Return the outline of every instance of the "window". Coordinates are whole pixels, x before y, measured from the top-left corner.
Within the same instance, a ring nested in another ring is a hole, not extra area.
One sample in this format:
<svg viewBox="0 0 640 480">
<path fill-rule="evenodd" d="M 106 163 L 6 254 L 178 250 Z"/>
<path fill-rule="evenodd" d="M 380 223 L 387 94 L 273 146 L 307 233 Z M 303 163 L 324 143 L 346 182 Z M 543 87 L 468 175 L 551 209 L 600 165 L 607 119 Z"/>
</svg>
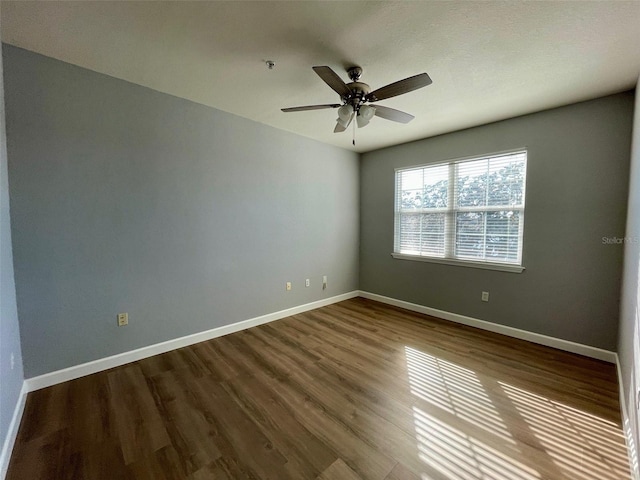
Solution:
<svg viewBox="0 0 640 480">
<path fill-rule="evenodd" d="M 526 166 L 526 150 L 396 170 L 395 237 L 393 256 L 397 258 L 431 261 L 522 272 L 521 261 L 522 257 Z"/>
</svg>

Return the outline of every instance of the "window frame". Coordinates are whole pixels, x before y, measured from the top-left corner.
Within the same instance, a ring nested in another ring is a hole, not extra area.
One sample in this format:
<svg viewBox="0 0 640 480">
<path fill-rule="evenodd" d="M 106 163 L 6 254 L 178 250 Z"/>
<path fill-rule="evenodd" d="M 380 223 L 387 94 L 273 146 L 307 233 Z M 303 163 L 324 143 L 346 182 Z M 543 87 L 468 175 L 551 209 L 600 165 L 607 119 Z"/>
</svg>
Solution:
<svg viewBox="0 0 640 480">
<path fill-rule="evenodd" d="M 516 273 L 520 273 L 526 269 L 523 264 L 524 248 L 524 216 L 525 212 L 528 154 L 527 147 L 510 150 L 433 162 L 412 166 L 398 167 L 394 169 L 394 230 L 392 258 L 398 259 L 493 270 Z M 448 166 L 449 180 L 447 187 L 447 207 L 437 208 L 428 208 L 415 213 L 445 213 L 444 242 L 444 252 L 442 256 L 417 255 L 400 252 L 399 242 L 402 217 L 399 203 L 401 195 L 398 191 L 399 183 L 398 175 L 402 172 L 413 170 L 435 167 L 444 165 Z M 455 189 L 457 174 L 457 164 L 517 154 L 524 154 L 524 175 L 522 187 L 522 203 L 518 206 L 497 206 L 497 208 L 487 205 L 480 207 L 473 206 L 461 207 L 455 205 Z M 455 220 L 457 212 L 478 211 L 486 212 L 504 210 L 520 211 L 520 218 L 518 224 L 518 238 L 519 246 L 517 262 L 493 262 L 481 260 L 455 258 L 456 229 Z"/>
</svg>

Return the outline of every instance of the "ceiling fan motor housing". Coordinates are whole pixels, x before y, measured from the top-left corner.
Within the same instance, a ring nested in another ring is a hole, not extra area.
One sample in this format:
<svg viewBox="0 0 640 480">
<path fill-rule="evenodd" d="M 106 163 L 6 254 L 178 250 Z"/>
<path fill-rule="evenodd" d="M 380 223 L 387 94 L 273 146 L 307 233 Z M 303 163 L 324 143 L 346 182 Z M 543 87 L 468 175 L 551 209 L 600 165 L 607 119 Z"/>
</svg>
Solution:
<svg viewBox="0 0 640 480">
<path fill-rule="evenodd" d="M 349 103 L 356 107 L 363 103 L 366 96 L 371 90 L 370 86 L 366 83 L 354 81 L 355 82 L 348 83 L 347 86 L 351 91 L 351 96 L 342 99 L 347 103 Z"/>
</svg>

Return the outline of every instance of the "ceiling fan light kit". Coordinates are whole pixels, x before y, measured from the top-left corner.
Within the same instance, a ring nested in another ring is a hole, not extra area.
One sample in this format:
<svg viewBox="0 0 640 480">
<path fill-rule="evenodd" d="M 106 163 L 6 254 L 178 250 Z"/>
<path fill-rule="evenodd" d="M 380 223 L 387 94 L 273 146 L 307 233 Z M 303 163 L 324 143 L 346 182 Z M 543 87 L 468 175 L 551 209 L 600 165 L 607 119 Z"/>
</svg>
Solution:
<svg viewBox="0 0 640 480">
<path fill-rule="evenodd" d="M 376 107 L 371 105 L 361 105 L 359 109 L 358 114 L 356 120 L 359 128 L 366 126 L 374 116 L 376 111 Z"/>
<path fill-rule="evenodd" d="M 332 108 L 339 108 L 334 133 L 344 132 L 355 116 L 358 128 L 366 126 L 374 116 L 405 124 L 413 120 L 413 116 L 404 112 L 380 105 L 367 104 L 367 103 L 382 100 L 403 94 L 429 85 L 433 82 L 427 73 L 422 73 L 393 83 L 373 91 L 368 84 L 359 81 L 362 71 L 361 67 L 352 67 L 346 70 L 351 81 L 348 85 L 328 66 L 314 66 L 313 69 L 320 78 L 339 95 L 342 103 L 283 108 L 282 112 L 292 112 Z"/>
<path fill-rule="evenodd" d="M 346 104 L 341 106 L 338 110 L 338 120 L 341 120 L 345 122 L 350 118 L 354 111 L 354 107 L 350 104 Z"/>
</svg>

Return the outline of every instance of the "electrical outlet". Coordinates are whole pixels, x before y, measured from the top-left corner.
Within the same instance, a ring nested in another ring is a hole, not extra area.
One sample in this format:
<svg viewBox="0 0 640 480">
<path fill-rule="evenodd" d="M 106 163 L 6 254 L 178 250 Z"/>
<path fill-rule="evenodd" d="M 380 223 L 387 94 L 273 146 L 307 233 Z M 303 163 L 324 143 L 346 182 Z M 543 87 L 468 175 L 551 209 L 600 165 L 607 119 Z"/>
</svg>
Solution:
<svg viewBox="0 0 640 480">
<path fill-rule="evenodd" d="M 322 289 L 325 290 L 327 289 L 327 277 L 326 275 L 322 277 Z"/>
<path fill-rule="evenodd" d="M 305 287 L 310 287 L 310 279 L 306 279 L 305 282 Z"/>
<path fill-rule="evenodd" d="M 117 316 L 118 327 L 119 326 L 124 326 L 128 325 L 128 313 L 119 313 Z"/>
<path fill-rule="evenodd" d="M 481 300 L 484 302 L 488 302 L 489 300 L 489 292 L 483 291 L 481 296 Z"/>
<path fill-rule="evenodd" d="M 13 370 L 15 366 L 15 357 L 13 351 L 10 355 L 10 369 Z"/>
<path fill-rule="evenodd" d="M 292 289 L 292 285 L 291 282 L 286 282 L 286 290 L 289 291 Z"/>
</svg>

